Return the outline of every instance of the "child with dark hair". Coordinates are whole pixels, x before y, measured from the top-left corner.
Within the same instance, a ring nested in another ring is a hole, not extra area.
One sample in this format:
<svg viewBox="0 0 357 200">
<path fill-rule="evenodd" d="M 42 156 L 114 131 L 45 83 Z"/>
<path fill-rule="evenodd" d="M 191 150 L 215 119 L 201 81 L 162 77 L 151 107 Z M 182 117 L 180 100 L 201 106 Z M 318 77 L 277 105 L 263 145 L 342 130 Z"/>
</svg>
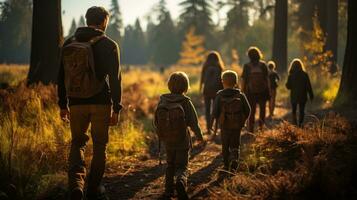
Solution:
<svg viewBox="0 0 357 200">
<path fill-rule="evenodd" d="M 276 66 L 274 62 L 273 61 L 269 61 L 268 63 L 269 73 L 269 78 L 271 87 L 271 91 L 269 103 L 269 116 L 271 119 L 274 115 L 274 112 L 276 103 L 276 99 L 278 83 L 280 79 L 280 77 L 275 69 L 276 69 Z"/>
<path fill-rule="evenodd" d="M 307 100 L 307 98 L 308 94 L 311 101 L 312 101 L 314 97 L 313 91 L 312 89 L 310 80 L 308 75 L 305 71 L 304 65 L 300 59 L 295 59 L 291 62 L 290 66 L 288 79 L 286 85 L 287 89 L 291 90 L 290 94 L 291 104 L 292 106 L 293 124 L 299 126 L 300 128 L 303 124 L 305 113 L 305 107 Z M 297 121 L 297 107 L 299 107 L 299 121 Z"/>
<path fill-rule="evenodd" d="M 190 86 L 187 74 L 183 72 L 174 72 L 170 77 L 168 83 L 168 87 L 171 93 L 167 94 L 161 95 L 155 114 L 154 124 L 159 138 L 164 144 L 166 151 L 166 160 L 167 164 L 165 180 L 165 192 L 162 199 L 169 199 L 173 196 L 175 187 L 178 194 L 178 199 L 188 199 L 188 196 L 186 192 L 188 172 L 189 151 L 192 143 L 188 127 L 193 131 L 200 142 L 200 145 L 203 145 L 203 139 L 200 127 L 198 123 L 197 113 L 189 97 L 185 96 Z M 176 183 L 174 188 L 174 179 L 176 176 Z"/>
</svg>

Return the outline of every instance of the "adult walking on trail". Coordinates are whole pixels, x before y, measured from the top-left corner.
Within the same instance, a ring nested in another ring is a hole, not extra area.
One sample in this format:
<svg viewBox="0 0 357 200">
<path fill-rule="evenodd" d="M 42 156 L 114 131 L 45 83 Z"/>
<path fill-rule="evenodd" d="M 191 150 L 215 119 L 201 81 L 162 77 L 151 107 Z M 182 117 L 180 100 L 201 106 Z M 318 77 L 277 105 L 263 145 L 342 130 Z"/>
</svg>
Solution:
<svg viewBox="0 0 357 200">
<path fill-rule="evenodd" d="M 271 119 L 274 115 L 275 108 L 276 104 L 276 97 L 277 93 L 278 83 L 280 81 L 280 77 L 276 70 L 276 66 L 275 62 L 271 61 L 269 61 L 268 64 L 269 74 L 269 78 L 271 89 L 271 93 L 269 103 L 269 116 Z"/>
<path fill-rule="evenodd" d="M 259 111 L 260 109 L 259 118 L 259 125 L 261 129 L 265 123 L 266 107 L 266 103 L 270 97 L 271 88 L 270 90 L 269 72 L 265 62 L 261 61 L 262 55 L 261 51 L 256 47 L 250 47 L 247 52 L 250 62 L 244 65 L 243 69 L 242 78 L 243 79 L 242 83 L 242 87 L 243 91 L 247 96 L 252 111 L 249 117 L 248 124 L 248 131 L 254 132 L 255 114 L 257 105 L 259 105 Z"/>
<path fill-rule="evenodd" d="M 305 107 L 307 100 L 307 98 L 308 94 L 311 101 L 312 101 L 314 97 L 313 91 L 311 85 L 310 79 L 308 75 L 305 71 L 304 65 L 300 59 L 294 59 L 291 64 L 290 66 L 288 79 L 286 85 L 287 89 L 291 90 L 290 91 L 290 96 L 292 108 L 292 117 L 293 123 L 294 125 L 298 125 L 300 127 L 303 125 L 305 113 Z M 299 119 L 297 122 L 297 107 L 299 107 Z"/>
<path fill-rule="evenodd" d="M 110 125 L 115 125 L 118 123 L 119 113 L 122 107 L 120 104 L 121 100 L 121 83 L 119 53 L 118 45 L 104 34 L 109 20 L 109 13 L 102 7 L 92 7 L 87 10 L 86 19 L 87 27 L 78 28 L 73 36 L 66 41 L 62 49 L 61 63 L 58 81 L 58 91 L 60 111 L 60 115 L 62 119 L 70 122 L 71 134 L 72 139 L 69 157 L 69 162 L 68 179 L 70 199 L 83 199 L 85 181 L 87 184 L 86 199 L 106 199 L 104 192 L 104 188 L 100 184 L 104 173 L 106 158 L 106 148 L 108 141 L 108 130 Z M 93 157 L 91 162 L 90 171 L 87 176 L 84 157 L 84 151 L 89 137 L 86 133 L 90 124 L 91 126 L 91 135 L 93 143 Z"/>
<path fill-rule="evenodd" d="M 210 126 L 212 111 L 212 105 L 218 91 L 224 88 L 223 87 L 221 80 L 221 75 L 224 70 L 224 64 L 220 54 L 216 51 L 212 51 L 207 57 L 207 58 L 203 66 L 201 74 L 200 90 L 201 92 L 203 87 L 203 92 L 205 107 L 205 115 L 207 131 L 209 134 L 210 132 L 209 128 Z"/>
</svg>

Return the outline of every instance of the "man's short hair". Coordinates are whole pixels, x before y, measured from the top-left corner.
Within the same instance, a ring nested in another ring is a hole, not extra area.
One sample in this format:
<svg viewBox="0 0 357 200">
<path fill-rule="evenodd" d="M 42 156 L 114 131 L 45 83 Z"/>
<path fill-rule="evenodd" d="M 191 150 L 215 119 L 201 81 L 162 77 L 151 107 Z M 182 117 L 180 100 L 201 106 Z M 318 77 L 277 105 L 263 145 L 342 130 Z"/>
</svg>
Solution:
<svg viewBox="0 0 357 200">
<path fill-rule="evenodd" d="M 237 85 L 238 83 L 238 76 L 236 72 L 231 70 L 227 70 L 222 73 L 222 79 L 223 83 L 224 83 L 229 86 L 233 87 Z"/>
<path fill-rule="evenodd" d="M 184 72 L 182 72 L 178 71 L 180 72 L 175 72 L 170 75 L 168 82 L 168 87 L 171 93 L 176 94 L 182 94 L 187 92 L 190 87 L 189 83 L 189 79 L 186 73 Z"/>
<path fill-rule="evenodd" d="M 100 7 L 94 6 L 88 9 L 85 16 L 87 25 L 89 26 L 91 25 L 96 26 L 94 25 L 99 25 L 103 24 L 103 22 L 109 17 L 109 13 L 104 7 Z"/>
</svg>

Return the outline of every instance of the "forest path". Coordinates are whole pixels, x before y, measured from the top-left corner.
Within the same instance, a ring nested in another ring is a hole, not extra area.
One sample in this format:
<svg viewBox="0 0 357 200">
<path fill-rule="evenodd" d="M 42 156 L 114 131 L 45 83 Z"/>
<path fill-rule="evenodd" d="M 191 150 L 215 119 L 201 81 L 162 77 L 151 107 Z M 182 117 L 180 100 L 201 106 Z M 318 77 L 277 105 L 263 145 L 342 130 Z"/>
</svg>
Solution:
<svg viewBox="0 0 357 200">
<path fill-rule="evenodd" d="M 120 161 L 114 166 L 109 168 L 106 173 L 104 180 L 104 182 L 108 195 L 111 200 L 124 199 L 158 199 L 164 191 L 165 163 L 164 158 L 162 158 L 164 164 L 160 165 L 158 158 L 143 159 L 131 158 L 133 159 Z M 200 149 L 194 148 L 191 152 L 189 167 L 190 174 L 188 180 L 188 193 L 191 199 L 206 199 L 210 194 L 210 188 L 217 186 L 223 181 L 219 177 L 219 173 L 222 167 L 221 145 L 218 136 L 216 140 L 209 140 L 206 146 Z M 281 122 L 283 117 L 287 115 L 288 109 L 281 107 L 276 109 L 276 116 L 272 119 L 267 121 L 267 126 L 273 129 L 275 125 Z M 242 145 L 251 142 L 252 136 L 244 131 L 242 131 Z M 200 121 L 204 121 L 201 116 Z"/>
</svg>

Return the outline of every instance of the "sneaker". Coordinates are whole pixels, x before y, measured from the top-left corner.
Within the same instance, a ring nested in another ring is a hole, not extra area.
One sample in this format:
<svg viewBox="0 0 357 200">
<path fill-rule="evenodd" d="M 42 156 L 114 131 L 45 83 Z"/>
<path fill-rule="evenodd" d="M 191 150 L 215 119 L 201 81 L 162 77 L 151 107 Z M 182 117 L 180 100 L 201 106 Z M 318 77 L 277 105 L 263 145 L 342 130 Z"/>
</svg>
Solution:
<svg viewBox="0 0 357 200">
<path fill-rule="evenodd" d="M 76 188 L 72 190 L 70 196 L 70 200 L 82 200 L 83 198 L 83 192 L 81 188 Z"/>
<path fill-rule="evenodd" d="M 179 200 L 188 200 L 189 198 L 186 191 L 185 185 L 180 181 L 179 180 L 176 184 L 176 188 L 178 197 Z"/>
</svg>

